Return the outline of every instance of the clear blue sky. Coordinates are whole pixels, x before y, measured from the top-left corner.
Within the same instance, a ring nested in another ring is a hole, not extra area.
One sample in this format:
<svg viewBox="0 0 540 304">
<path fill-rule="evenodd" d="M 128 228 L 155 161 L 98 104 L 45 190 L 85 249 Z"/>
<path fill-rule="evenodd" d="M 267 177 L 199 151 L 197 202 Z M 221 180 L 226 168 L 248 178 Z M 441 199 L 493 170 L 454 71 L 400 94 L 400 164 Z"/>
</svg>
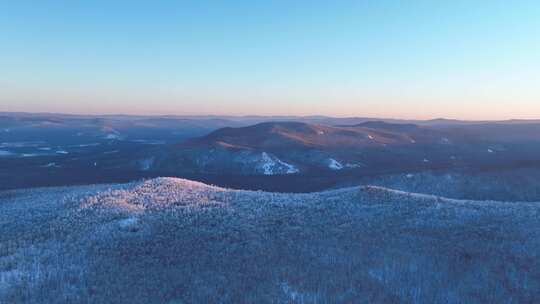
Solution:
<svg viewBox="0 0 540 304">
<path fill-rule="evenodd" d="M 0 111 L 39 111 L 84 113 L 190 114 L 281 114 L 425 118 L 442 117 L 472 119 L 540 118 L 540 1 L 263 1 L 50 1 L 0 0 Z"/>
</svg>

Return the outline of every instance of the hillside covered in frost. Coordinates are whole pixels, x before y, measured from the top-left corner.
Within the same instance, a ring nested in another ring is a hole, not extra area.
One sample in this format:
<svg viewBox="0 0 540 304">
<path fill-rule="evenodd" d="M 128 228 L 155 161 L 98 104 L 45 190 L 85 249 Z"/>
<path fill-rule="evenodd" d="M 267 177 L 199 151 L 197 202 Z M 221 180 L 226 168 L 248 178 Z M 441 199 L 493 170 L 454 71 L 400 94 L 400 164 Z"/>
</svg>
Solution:
<svg viewBox="0 0 540 304">
<path fill-rule="evenodd" d="M 129 184 L 0 191 L 0 303 L 534 303 L 540 288 L 540 204 L 454 200 L 369 186 L 307 194 L 285 194 L 229 190 L 180 179 L 160 178 Z"/>
</svg>

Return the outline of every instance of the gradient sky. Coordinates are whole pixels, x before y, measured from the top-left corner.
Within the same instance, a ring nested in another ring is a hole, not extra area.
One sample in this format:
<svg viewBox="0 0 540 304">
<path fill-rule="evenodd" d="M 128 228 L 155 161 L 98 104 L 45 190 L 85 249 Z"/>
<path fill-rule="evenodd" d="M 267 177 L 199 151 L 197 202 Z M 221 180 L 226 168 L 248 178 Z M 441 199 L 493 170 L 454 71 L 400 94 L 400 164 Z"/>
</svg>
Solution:
<svg viewBox="0 0 540 304">
<path fill-rule="evenodd" d="M 371 116 L 405 118 L 432 118 L 439 117 L 472 119 L 540 118 L 540 1 L 297 1 L 293 0 L 279 1 L 104 1 L 50 1 L 0 0 L 0 111 L 151 114 L 223 114 Z"/>
</svg>

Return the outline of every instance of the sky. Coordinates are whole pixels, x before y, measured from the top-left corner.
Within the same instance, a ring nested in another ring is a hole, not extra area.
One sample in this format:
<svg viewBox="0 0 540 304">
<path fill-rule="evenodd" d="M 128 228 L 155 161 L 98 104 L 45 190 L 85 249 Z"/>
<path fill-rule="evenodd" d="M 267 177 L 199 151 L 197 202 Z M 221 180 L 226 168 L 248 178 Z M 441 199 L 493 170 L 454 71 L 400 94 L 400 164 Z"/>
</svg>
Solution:
<svg viewBox="0 0 540 304">
<path fill-rule="evenodd" d="M 257 1 L 250 0 L 208 1 L 140 1 L 134 0 L 52 1 L 0 0 L 0 111 L 51 112 L 93 114 L 117 114 L 316 115 L 382 117 L 425 119 L 442 117 L 464 119 L 540 118 L 540 1 L 414 1 L 316 1 L 287 0 Z"/>
</svg>

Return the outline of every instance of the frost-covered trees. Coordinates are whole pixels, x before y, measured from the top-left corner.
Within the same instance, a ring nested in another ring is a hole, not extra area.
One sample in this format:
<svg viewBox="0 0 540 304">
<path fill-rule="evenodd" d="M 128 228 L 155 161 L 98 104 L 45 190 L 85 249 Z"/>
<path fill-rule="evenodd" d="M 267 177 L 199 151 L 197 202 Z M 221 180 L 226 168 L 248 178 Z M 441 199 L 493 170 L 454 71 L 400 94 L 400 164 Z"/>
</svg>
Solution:
<svg viewBox="0 0 540 304">
<path fill-rule="evenodd" d="M 27 190 L 0 192 L 0 302 L 13 303 L 75 302 L 110 303 L 211 303 L 354 303 L 360 300 L 373 303 L 479 303 L 534 302 L 540 289 L 540 280 L 537 275 L 540 270 L 540 205 L 536 203 L 516 203 L 464 201 L 398 191 L 376 186 L 357 187 L 311 194 L 294 194 L 231 190 L 173 178 L 161 178 L 128 184 Z"/>
</svg>

